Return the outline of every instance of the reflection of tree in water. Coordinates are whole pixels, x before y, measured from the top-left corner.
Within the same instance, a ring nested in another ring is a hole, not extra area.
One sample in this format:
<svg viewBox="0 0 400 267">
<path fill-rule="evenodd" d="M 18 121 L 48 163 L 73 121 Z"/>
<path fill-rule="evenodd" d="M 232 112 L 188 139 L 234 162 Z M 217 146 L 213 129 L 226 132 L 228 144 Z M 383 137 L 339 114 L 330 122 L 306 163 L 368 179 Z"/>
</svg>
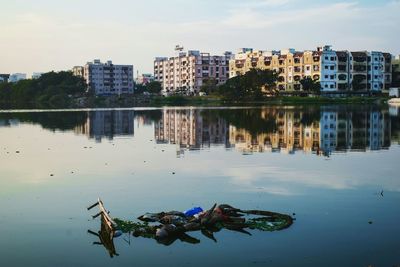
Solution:
<svg viewBox="0 0 400 267">
<path fill-rule="evenodd" d="M 239 129 L 243 129 L 247 131 L 254 136 L 264 133 L 272 133 L 277 130 L 276 119 L 274 114 L 264 113 L 262 109 L 229 109 L 207 110 L 203 110 L 201 115 L 207 118 L 211 121 L 214 120 L 216 121 L 218 117 L 224 119 L 229 125 L 233 125 Z"/>
<path fill-rule="evenodd" d="M 40 124 L 44 129 L 65 131 L 74 129 L 75 127 L 84 125 L 86 123 L 88 116 L 87 112 L 34 112 L 30 113 L 29 112 L 25 113 L 0 113 L 0 120 L 4 120 L 9 123 L 12 120 L 17 120 L 24 123 Z"/>
<path fill-rule="evenodd" d="M 161 120 L 162 116 L 162 110 L 158 109 L 154 110 L 139 110 L 135 111 L 135 117 L 141 116 L 142 117 L 146 120 L 148 120 L 152 122 L 156 122 L 160 120 Z"/>
</svg>

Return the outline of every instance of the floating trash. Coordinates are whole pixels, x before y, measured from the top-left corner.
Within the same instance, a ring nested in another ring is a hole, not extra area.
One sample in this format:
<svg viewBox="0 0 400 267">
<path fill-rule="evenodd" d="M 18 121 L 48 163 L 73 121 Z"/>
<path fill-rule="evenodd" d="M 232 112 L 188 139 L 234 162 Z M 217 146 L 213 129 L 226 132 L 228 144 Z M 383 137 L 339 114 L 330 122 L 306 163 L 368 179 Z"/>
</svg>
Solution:
<svg viewBox="0 0 400 267">
<path fill-rule="evenodd" d="M 215 233 L 225 229 L 232 231 L 240 232 L 251 236 L 250 230 L 257 230 L 266 232 L 279 231 L 289 228 L 293 223 L 294 219 L 288 215 L 275 212 L 259 210 L 242 210 L 225 204 L 221 205 L 216 204 L 210 209 L 205 211 L 200 207 L 195 207 L 183 212 L 175 211 L 155 213 L 147 213 L 137 218 L 137 222 L 115 218 L 111 218 L 108 211 L 104 208 L 102 201 L 100 200 L 87 209 L 90 210 L 99 205 L 100 212 L 92 217 L 94 219 L 101 216 L 101 231 L 97 233 L 89 231 L 102 239 L 104 239 L 104 232 L 107 233 L 107 240 L 101 240 L 101 244 L 109 251 L 111 257 L 116 255 L 113 239 L 120 236 L 124 233 L 134 237 L 139 237 L 153 239 L 159 243 L 168 246 L 178 240 L 192 244 L 199 244 L 200 240 L 189 235 L 188 233 L 197 231 L 201 232 L 204 236 L 216 242 Z"/>
</svg>

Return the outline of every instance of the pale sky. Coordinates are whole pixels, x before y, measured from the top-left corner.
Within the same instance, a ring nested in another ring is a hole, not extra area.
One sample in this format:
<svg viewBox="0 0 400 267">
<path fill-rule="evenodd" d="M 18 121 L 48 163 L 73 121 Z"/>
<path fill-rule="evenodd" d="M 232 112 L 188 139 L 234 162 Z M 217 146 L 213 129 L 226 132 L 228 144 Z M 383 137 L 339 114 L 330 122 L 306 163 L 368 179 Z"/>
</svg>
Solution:
<svg viewBox="0 0 400 267">
<path fill-rule="evenodd" d="M 155 56 L 173 56 L 175 44 L 181 44 L 187 49 L 219 54 L 226 51 L 236 52 L 240 47 L 251 47 L 264 50 L 276 50 L 290 47 L 300 50 L 311 49 L 324 44 L 332 44 L 334 49 L 363 50 L 378 50 L 400 55 L 400 0 L 360 0 L 356 1 L 290 0 L 151 0 L 143 1 L 129 0 L 0 0 L 0 73 L 23 72 L 27 73 L 66 70 L 94 59 L 111 60 L 117 64 L 133 64 L 139 72 L 152 72 L 153 60 Z"/>
</svg>

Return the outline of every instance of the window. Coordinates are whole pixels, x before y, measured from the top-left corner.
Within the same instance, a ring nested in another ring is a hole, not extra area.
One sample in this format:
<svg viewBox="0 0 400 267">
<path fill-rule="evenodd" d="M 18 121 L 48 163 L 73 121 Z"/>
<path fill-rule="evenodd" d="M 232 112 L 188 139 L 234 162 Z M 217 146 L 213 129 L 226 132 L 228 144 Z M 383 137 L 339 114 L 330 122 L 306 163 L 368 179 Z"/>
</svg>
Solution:
<svg viewBox="0 0 400 267">
<path fill-rule="evenodd" d="M 330 66 L 330 69 L 333 70 L 335 69 L 335 66 Z"/>
</svg>

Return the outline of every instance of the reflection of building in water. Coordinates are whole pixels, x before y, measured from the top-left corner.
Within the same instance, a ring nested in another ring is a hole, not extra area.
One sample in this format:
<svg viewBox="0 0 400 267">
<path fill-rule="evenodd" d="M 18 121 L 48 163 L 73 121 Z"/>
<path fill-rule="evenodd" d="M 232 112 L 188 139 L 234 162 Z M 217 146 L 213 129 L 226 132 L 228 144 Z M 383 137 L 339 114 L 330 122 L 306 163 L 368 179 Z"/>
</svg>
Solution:
<svg viewBox="0 0 400 267">
<path fill-rule="evenodd" d="M 334 151 L 344 152 L 349 151 L 361 151 L 386 149 L 390 147 L 391 139 L 391 130 L 389 116 L 386 111 L 363 111 L 347 112 L 323 111 L 321 114 L 321 148 L 326 155 Z"/>
<path fill-rule="evenodd" d="M 323 154 L 328 155 L 333 152 L 361 151 L 386 149 L 390 147 L 391 139 L 391 125 L 388 113 L 387 111 L 359 111 L 351 112 L 332 110 L 325 110 L 321 112 L 320 119 L 306 119 L 311 114 L 300 111 L 290 110 L 280 110 L 274 114 L 276 125 L 276 129 L 271 129 L 270 133 L 252 134 L 244 129 L 239 129 L 232 125 L 229 128 L 229 141 L 235 148 L 244 153 L 259 152 L 283 152 L 291 154 L 297 151 L 303 151 L 309 153 Z"/>
<path fill-rule="evenodd" d="M 281 110 L 273 114 L 277 127 L 275 131 L 272 128 L 270 133 L 265 133 L 254 135 L 243 129 L 239 129 L 234 126 L 230 126 L 229 131 L 229 141 L 235 148 L 244 153 L 259 152 L 279 152 L 294 153 L 295 151 L 302 150 L 307 152 L 318 151 L 319 147 L 319 123 L 311 123 L 310 127 L 301 123 L 302 116 L 302 112 L 286 110 Z M 275 111 L 271 110 L 270 113 Z"/>
<path fill-rule="evenodd" d="M 105 137 L 111 140 L 116 136 L 134 136 L 134 110 L 111 110 L 109 111 L 93 111 L 88 113 L 88 117 L 87 122 L 83 125 L 79 126 L 74 129 L 75 133 L 87 135 L 90 138 L 95 138 L 97 142 L 101 142 L 102 138 Z"/>
<path fill-rule="evenodd" d="M 165 143 L 180 145 L 178 146 L 182 149 L 193 149 L 193 150 L 217 144 L 225 144 L 227 140 L 227 125 L 224 119 L 218 118 L 212 120 L 207 116 L 202 117 L 201 112 L 203 111 L 196 109 L 165 109 L 159 122 L 155 124 L 155 137 L 158 144 Z"/>
</svg>

